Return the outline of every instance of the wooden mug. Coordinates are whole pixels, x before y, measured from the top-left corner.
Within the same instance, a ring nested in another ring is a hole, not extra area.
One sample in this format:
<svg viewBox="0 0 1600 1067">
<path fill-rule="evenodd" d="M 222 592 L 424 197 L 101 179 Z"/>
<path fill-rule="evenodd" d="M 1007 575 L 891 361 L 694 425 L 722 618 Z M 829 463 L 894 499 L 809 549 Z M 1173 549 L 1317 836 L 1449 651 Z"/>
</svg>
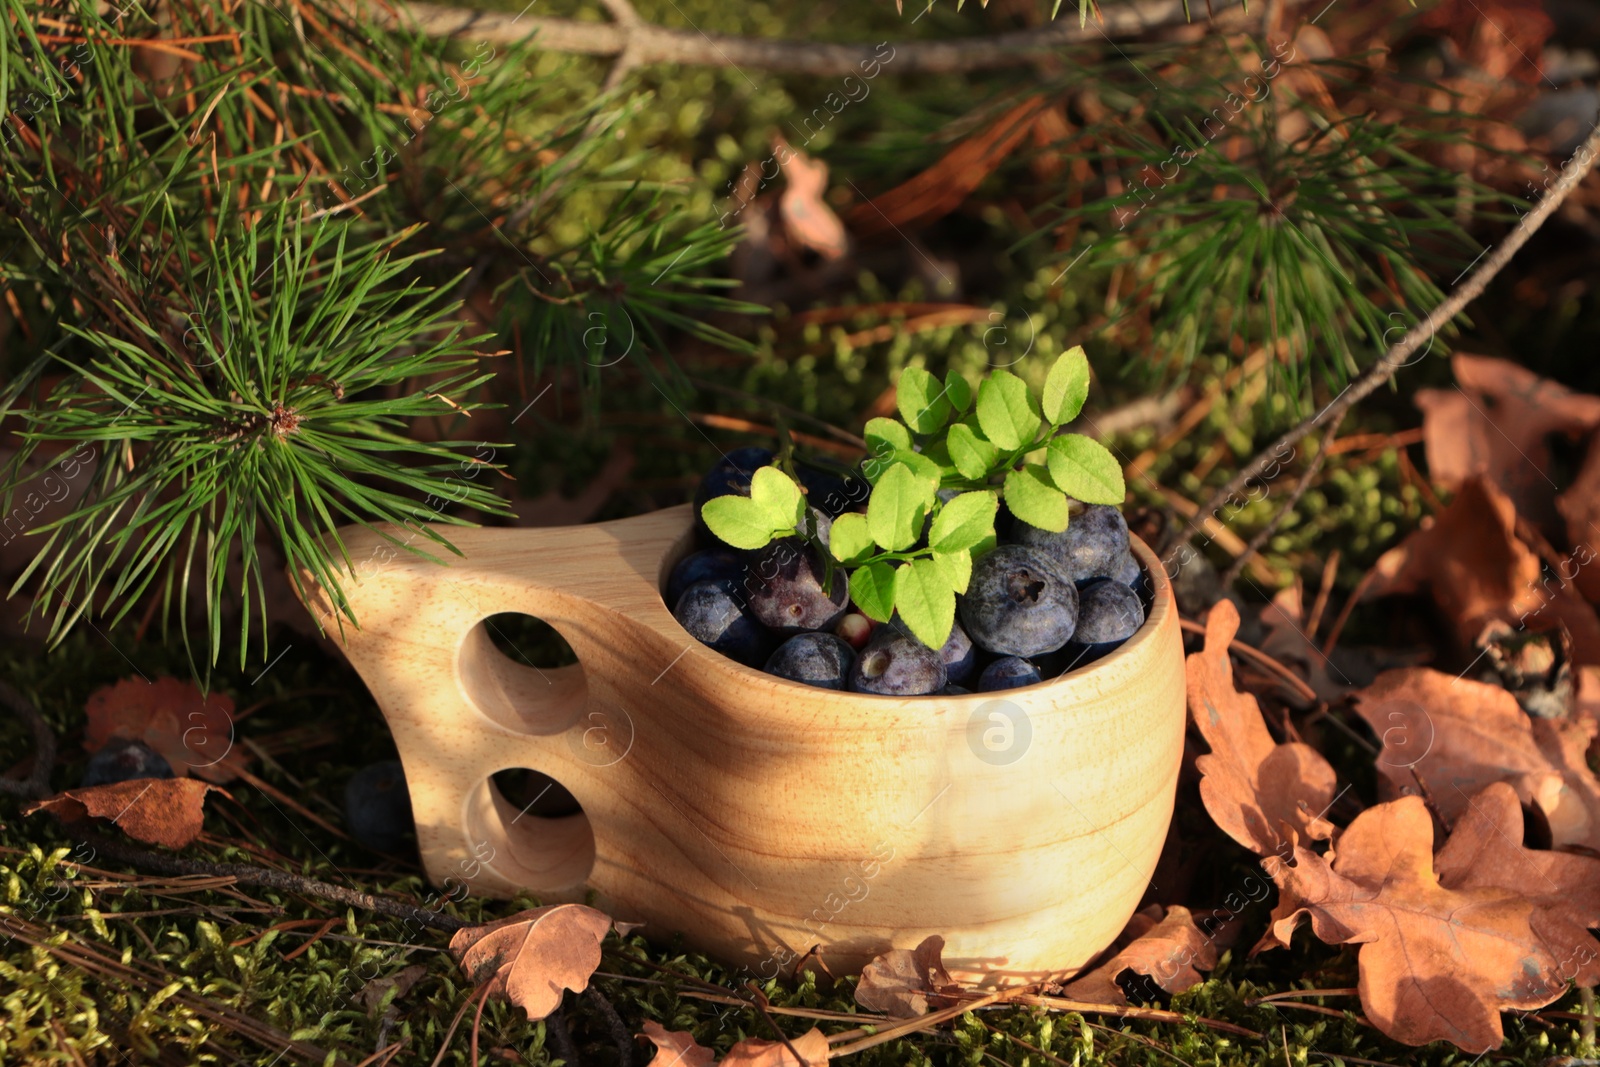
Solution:
<svg viewBox="0 0 1600 1067">
<path fill-rule="evenodd" d="M 662 938 L 681 931 L 688 944 L 765 979 L 817 946 L 833 973 L 854 973 L 882 951 L 943 935 L 947 968 L 960 980 L 993 986 L 1072 972 L 1119 934 L 1147 887 L 1171 818 L 1184 734 L 1184 664 L 1176 606 L 1158 558 L 1140 541 L 1132 548 L 1154 584 L 1153 608 L 1142 630 L 1109 657 L 1042 684 L 1002 693 L 894 698 L 824 690 L 765 675 L 698 644 L 676 621 L 661 597 L 667 573 L 692 546 L 692 509 L 687 505 L 628 519 L 578 527 L 439 529 L 465 555 L 441 567 L 356 526 L 340 531 L 357 573 L 345 589 L 360 628 L 343 623 L 344 648 L 388 719 L 405 768 L 423 862 L 434 883 L 504 898 L 526 889 L 544 903 L 585 900 Z M 577 665 L 542 670 L 517 663 L 494 646 L 484 620 L 511 611 L 549 622 L 575 650 Z M 547 819 L 507 802 L 490 778 L 508 768 L 534 768 L 564 785 L 582 806 L 582 813 Z M 340 629 L 325 593 L 309 585 L 312 608 L 334 632 Z"/>
</svg>

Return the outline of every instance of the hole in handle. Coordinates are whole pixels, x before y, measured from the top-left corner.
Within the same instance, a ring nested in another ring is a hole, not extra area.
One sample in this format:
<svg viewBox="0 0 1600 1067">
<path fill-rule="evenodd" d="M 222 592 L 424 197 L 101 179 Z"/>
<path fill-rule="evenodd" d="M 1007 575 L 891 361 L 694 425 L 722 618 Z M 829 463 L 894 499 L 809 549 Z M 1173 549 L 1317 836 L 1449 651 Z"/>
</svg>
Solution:
<svg viewBox="0 0 1600 1067">
<path fill-rule="evenodd" d="M 502 877 L 536 893 L 560 892 L 580 888 L 593 870 L 596 851 L 592 825 L 576 798 L 556 780 L 532 768 L 507 768 L 480 782 L 468 798 L 464 829 L 470 842 L 487 842 L 492 850 L 485 862 Z"/>
<path fill-rule="evenodd" d="M 517 733 L 547 735 L 563 731 L 575 723 L 584 706 L 587 693 L 585 674 L 570 645 L 555 627 L 535 616 L 519 613 L 504 613 L 489 616 L 466 633 L 458 655 L 458 674 L 465 695 L 480 712 L 500 726 Z"/>
</svg>

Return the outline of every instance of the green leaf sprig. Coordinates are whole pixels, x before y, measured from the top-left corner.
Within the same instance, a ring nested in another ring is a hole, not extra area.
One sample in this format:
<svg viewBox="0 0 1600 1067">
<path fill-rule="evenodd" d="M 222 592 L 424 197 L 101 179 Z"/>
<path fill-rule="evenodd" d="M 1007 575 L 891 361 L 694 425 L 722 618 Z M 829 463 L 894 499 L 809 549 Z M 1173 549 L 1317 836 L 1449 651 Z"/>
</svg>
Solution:
<svg viewBox="0 0 1600 1067">
<path fill-rule="evenodd" d="M 879 622 L 888 622 L 896 612 L 918 640 L 936 649 L 944 644 L 953 628 L 957 595 L 966 591 L 974 561 L 996 545 L 995 519 L 1002 501 L 1019 520 L 1049 532 L 1067 529 L 1070 497 L 1086 503 L 1120 505 L 1127 494 L 1120 465 L 1104 446 L 1083 435 L 1059 431 L 1082 410 L 1091 376 L 1083 349 L 1076 345 L 1054 362 L 1038 397 L 1020 377 L 1001 369 L 988 374 L 976 388 L 953 371 L 942 380 L 921 367 L 907 367 L 896 386 L 899 419 L 873 418 L 863 431 L 871 454 L 861 468 L 872 489 L 865 512 L 846 512 L 833 520 L 829 542 L 832 558 L 849 570 L 849 593 L 858 611 Z M 802 489 L 778 467 L 756 471 L 749 497 L 725 496 L 706 502 L 701 515 L 713 533 L 736 548 L 755 549 L 796 532 L 807 515 Z"/>
</svg>

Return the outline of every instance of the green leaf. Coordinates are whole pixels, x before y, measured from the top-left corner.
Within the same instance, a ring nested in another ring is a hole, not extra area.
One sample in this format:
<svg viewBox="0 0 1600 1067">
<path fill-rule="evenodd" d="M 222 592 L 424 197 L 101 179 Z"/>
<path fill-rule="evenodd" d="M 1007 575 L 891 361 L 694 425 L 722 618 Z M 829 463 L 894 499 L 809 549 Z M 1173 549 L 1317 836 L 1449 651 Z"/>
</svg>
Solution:
<svg viewBox="0 0 1600 1067">
<path fill-rule="evenodd" d="M 947 398 L 955 410 L 964 413 L 970 408 L 973 397 L 971 386 L 965 378 L 959 372 L 951 371 L 947 374 L 945 385 Z"/>
<path fill-rule="evenodd" d="M 1051 439 L 1047 459 L 1050 475 L 1056 486 L 1073 497 L 1086 503 L 1116 505 L 1122 504 L 1127 494 L 1121 466 L 1111 452 L 1098 442 L 1080 434 L 1064 434 Z"/>
<path fill-rule="evenodd" d="M 751 550 L 763 547 L 773 540 L 776 532 L 768 512 L 748 498 L 735 495 L 728 495 L 710 499 L 702 507 L 701 516 L 712 533 L 735 548 Z"/>
<path fill-rule="evenodd" d="M 874 541 L 888 551 L 901 551 L 911 546 L 919 538 L 928 507 L 928 496 L 925 482 L 903 463 L 896 463 L 887 470 L 875 487 L 869 502 L 867 516 L 868 528 Z"/>
<path fill-rule="evenodd" d="M 893 462 L 903 464 L 908 467 L 921 483 L 925 485 L 927 492 L 927 506 L 931 507 L 944 473 L 938 462 L 930 456 L 913 451 L 896 451 L 891 458 Z"/>
<path fill-rule="evenodd" d="M 1040 428 L 1040 419 L 1032 397 L 1025 382 L 1009 371 L 997 370 L 984 379 L 979 388 L 976 405 L 976 411 L 980 427 L 987 438 L 1001 449 L 1013 451 L 1032 441 Z"/>
<path fill-rule="evenodd" d="M 846 512 L 834 520 L 830 531 L 829 546 L 831 552 L 838 561 L 847 563 L 855 561 L 867 554 L 873 549 L 874 543 L 869 531 L 867 516 L 858 512 Z"/>
<path fill-rule="evenodd" d="M 800 487 L 790 477 L 777 467 L 769 466 L 757 470 L 752 477 L 750 500 L 770 518 L 774 531 L 792 531 L 804 518 L 804 495 Z"/>
<path fill-rule="evenodd" d="M 1055 427 L 1070 421 L 1079 414 L 1087 397 L 1090 381 L 1090 372 L 1084 349 L 1079 345 L 1070 349 L 1056 360 L 1048 373 L 1044 386 L 1041 406 L 1043 417 Z"/>
<path fill-rule="evenodd" d="M 905 424 L 918 434 L 933 433 L 945 424 L 951 411 L 950 404 L 945 395 L 945 387 L 931 373 L 920 367 L 908 366 L 902 370 L 896 389 L 898 409 Z"/>
<path fill-rule="evenodd" d="M 1000 457 L 998 449 L 964 422 L 951 425 L 946 438 L 946 443 L 952 462 L 963 477 L 973 480 L 986 478 Z"/>
<path fill-rule="evenodd" d="M 1051 483 L 1049 471 L 1042 465 L 1029 463 L 1023 469 L 1009 472 L 1004 481 L 1003 492 L 1005 503 L 1014 516 L 1031 525 L 1050 532 L 1061 532 L 1067 528 L 1069 516 L 1068 503 L 1065 495 Z"/>
<path fill-rule="evenodd" d="M 973 491 L 960 494 L 945 503 L 934 520 L 929 535 L 929 546 L 935 553 L 947 553 L 968 550 L 994 532 L 994 522 L 999 503 L 997 495 L 990 491 Z"/>
<path fill-rule="evenodd" d="M 909 430 L 899 421 L 887 418 L 879 417 L 868 420 L 863 435 L 873 456 L 883 456 L 900 450 L 911 451 L 913 442 Z"/>
<path fill-rule="evenodd" d="M 895 570 L 890 564 L 880 561 L 857 568 L 851 575 L 849 583 L 850 596 L 859 611 L 877 622 L 886 623 L 891 619 L 895 606 Z"/>
<path fill-rule="evenodd" d="M 972 552 L 967 549 L 956 552 L 946 553 L 934 552 L 930 558 L 945 574 L 955 592 L 962 595 L 966 592 L 970 579 L 972 567 Z M 988 541 L 994 541 L 991 536 Z"/>
<path fill-rule="evenodd" d="M 955 614 L 955 594 L 947 574 L 942 566 L 928 558 L 918 558 L 902 565 L 894 573 L 894 604 L 902 620 L 922 643 L 934 649 L 939 649 L 951 635 Z"/>
<path fill-rule="evenodd" d="M 793 532 L 805 516 L 804 498 L 794 481 L 776 467 L 764 467 L 754 473 L 749 497 L 730 494 L 709 500 L 702 506 L 701 516 L 712 533 L 734 547 L 749 550 L 763 547 L 775 537 Z"/>
</svg>

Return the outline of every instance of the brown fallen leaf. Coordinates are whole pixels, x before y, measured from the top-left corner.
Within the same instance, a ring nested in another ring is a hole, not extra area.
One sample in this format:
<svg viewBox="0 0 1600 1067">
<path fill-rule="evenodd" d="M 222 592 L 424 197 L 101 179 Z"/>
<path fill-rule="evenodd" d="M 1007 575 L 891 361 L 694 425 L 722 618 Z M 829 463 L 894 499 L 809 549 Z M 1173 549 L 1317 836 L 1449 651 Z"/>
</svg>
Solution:
<svg viewBox="0 0 1600 1067">
<path fill-rule="evenodd" d="M 1510 499 L 1481 475 L 1465 480 L 1454 500 L 1435 520 L 1380 557 L 1364 599 L 1427 590 L 1453 628 L 1460 647 L 1470 649 L 1487 624 L 1496 620 L 1539 632 L 1564 623 L 1572 636 L 1574 663 L 1600 663 L 1600 618 L 1574 589 L 1561 585 L 1555 578 L 1543 579 L 1540 558 L 1516 537 L 1516 513 Z"/>
<path fill-rule="evenodd" d="M 524 1008 L 532 1021 L 544 1019 L 560 1006 L 564 989 L 582 993 L 601 960 L 601 943 L 611 926 L 611 919 L 599 910 L 576 904 L 559 904 L 525 911 L 497 922 L 456 931 L 449 949 L 471 981 L 480 986 L 488 983 L 490 995 L 499 995 Z"/>
<path fill-rule="evenodd" d="M 1600 398 L 1576 393 L 1515 363 L 1502 359 L 1459 353 L 1451 358 L 1457 389 L 1419 389 L 1415 402 L 1423 413 L 1423 433 L 1431 481 L 1453 491 L 1474 475 L 1483 477 L 1511 499 L 1517 511 L 1542 525 L 1548 520 L 1554 489 L 1547 474 L 1552 465 L 1547 439 L 1555 434 L 1577 437 L 1600 426 Z"/>
<path fill-rule="evenodd" d="M 954 1002 L 942 994 L 960 990 L 942 964 L 943 937 L 931 934 L 913 950 L 893 949 L 876 957 L 864 968 L 855 993 L 855 1000 L 866 1008 L 900 1018 L 916 1017 Z"/>
<path fill-rule="evenodd" d="M 1172 994 L 1184 992 L 1203 981 L 1199 971 L 1215 968 L 1218 957 L 1216 944 L 1195 925 L 1189 909 L 1176 905 L 1166 908 L 1163 916 L 1160 904 L 1134 914 L 1119 940 L 1117 950 L 1102 964 L 1067 984 L 1061 993 L 1064 997 L 1085 1002 L 1124 1005 L 1129 1001 L 1117 978 L 1129 970 L 1148 977 L 1161 989 Z"/>
<path fill-rule="evenodd" d="M 93 754 L 114 739 L 138 740 L 164 757 L 177 775 L 194 775 L 218 784 L 233 781 L 244 762 L 243 752 L 234 748 L 234 702 L 222 692 L 203 694 L 190 682 L 163 676 L 150 683 L 141 678 L 129 678 L 93 692 L 88 699 L 84 749 Z"/>
<path fill-rule="evenodd" d="M 1453 825 L 1467 811 L 1473 796 L 1493 782 L 1508 782 L 1522 802 L 1539 807 L 1549 824 L 1554 847 L 1579 846 L 1600 851 L 1600 782 L 1586 764 L 1585 753 L 1597 727 L 1591 719 L 1536 719 L 1526 715 L 1513 695 L 1502 688 L 1424 668 L 1411 668 L 1385 672 L 1357 695 L 1355 707 L 1383 744 L 1375 759 L 1388 797 L 1417 794 L 1419 776 L 1442 818 Z"/>
<path fill-rule="evenodd" d="M 735 1044 L 724 1056 L 720 1062 L 727 1067 L 825 1067 L 828 1059 L 829 1042 L 819 1029 L 814 1028 L 802 1035 L 791 1039 L 789 1043 L 751 1038 L 747 1038 Z M 793 1046 L 795 1052 L 790 1052 L 789 1045 Z"/>
<path fill-rule="evenodd" d="M 1483 1053 L 1502 1044 L 1501 1010 L 1541 1008 L 1566 988 L 1556 980 L 1562 966 L 1533 927 L 1535 905 L 1518 891 L 1490 885 L 1443 886 L 1434 868 L 1432 818 L 1420 797 L 1406 797 L 1364 810 L 1342 833 L 1332 860 L 1296 843 L 1293 864 L 1273 864 L 1273 875 L 1286 899 L 1272 926 L 1272 938 L 1285 946 L 1302 918 L 1309 916 L 1314 934 L 1328 944 L 1358 944 L 1359 994 L 1366 1017 L 1389 1037 L 1412 1046 L 1445 1039 L 1470 1052 Z M 1485 825 L 1471 821 L 1458 830 L 1466 839 L 1460 850 L 1470 853 Z"/>
<path fill-rule="evenodd" d="M 787 235 L 792 245 L 811 249 L 825 260 L 839 259 L 848 249 L 848 238 L 843 224 L 825 199 L 829 170 L 825 161 L 813 159 L 805 153 L 789 146 L 782 137 L 774 137 L 774 150 L 780 160 L 785 180 L 785 187 L 779 198 L 779 212 Z"/>
<path fill-rule="evenodd" d="M 1600 925 L 1600 858 L 1523 847 L 1524 819 L 1520 802 L 1509 783 L 1494 783 L 1477 794 L 1434 861 L 1442 885 L 1456 889 L 1491 887 L 1514 890 L 1527 896 L 1534 908 L 1531 926 L 1547 953 L 1562 963 L 1551 996 L 1562 994 L 1569 979 L 1586 988 L 1600 984 L 1600 945 L 1588 931 Z"/>
<path fill-rule="evenodd" d="M 1187 687 L 1190 715 L 1212 751 L 1195 760 L 1202 777 L 1200 788 L 1203 803 L 1217 825 L 1238 842 L 1262 855 L 1286 853 L 1290 836 L 1282 828 L 1311 839 L 1331 838 L 1335 827 L 1322 817 L 1335 798 L 1336 775 L 1325 759 L 1310 746 L 1300 743 L 1276 744 L 1268 732 L 1255 697 L 1236 689 L 1227 647 L 1239 628 L 1239 615 L 1232 603 L 1223 599 L 1212 608 L 1207 618 L 1204 649 L 1187 657 Z"/>
<path fill-rule="evenodd" d="M 1591 603 L 1600 603 L 1600 527 L 1600 433 L 1591 440 L 1584 462 L 1572 484 L 1556 500 L 1556 507 L 1565 523 L 1568 540 L 1572 548 L 1561 569 Z"/>
<path fill-rule="evenodd" d="M 715 1059 L 714 1051 L 698 1044 L 691 1033 L 684 1031 L 669 1031 L 653 1020 L 645 1020 L 640 1036 L 650 1041 L 658 1051 L 658 1055 L 650 1061 L 653 1067 L 711 1067 Z"/>
<path fill-rule="evenodd" d="M 174 849 L 183 848 L 195 840 L 203 829 L 203 803 L 208 792 L 215 791 L 227 796 L 227 791 L 209 783 L 185 778 L 156 779 L 145 778 L 69 790 L 33 803 L 22 809 L 24 815 L 46 810 L 69 824 L 89 818 L 107 818 L 132 838 Z"/>
</svg>

